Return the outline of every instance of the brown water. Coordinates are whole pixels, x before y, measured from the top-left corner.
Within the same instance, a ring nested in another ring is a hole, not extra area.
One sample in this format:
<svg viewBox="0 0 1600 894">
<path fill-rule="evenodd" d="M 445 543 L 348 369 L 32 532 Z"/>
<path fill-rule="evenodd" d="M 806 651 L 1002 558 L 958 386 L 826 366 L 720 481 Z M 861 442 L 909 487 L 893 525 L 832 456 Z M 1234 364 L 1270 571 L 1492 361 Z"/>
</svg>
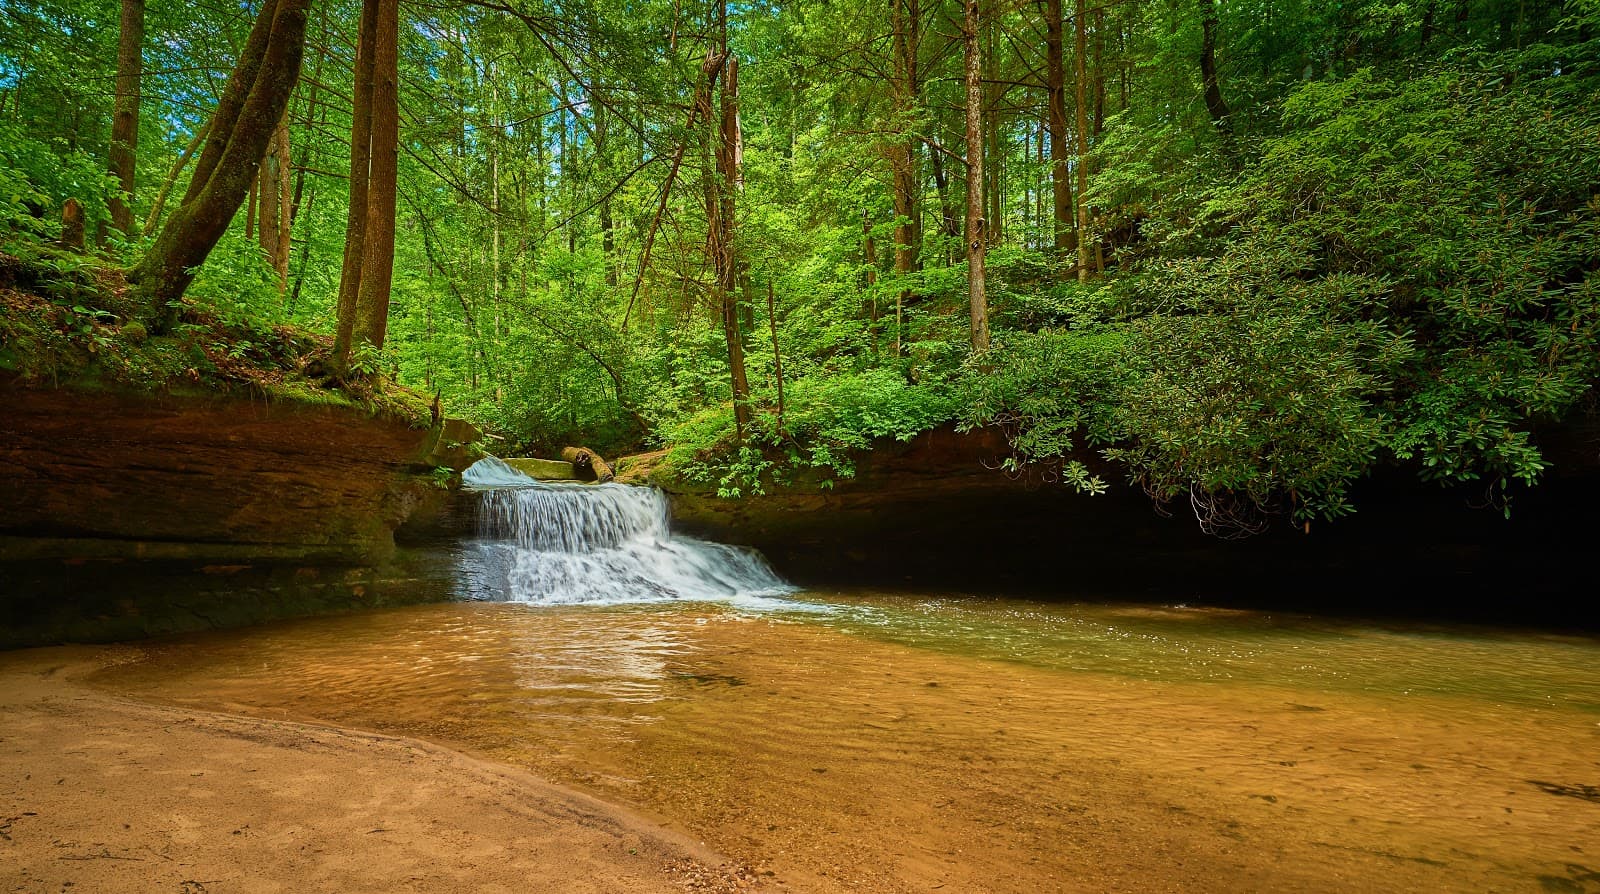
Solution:
<svg viewBox="0 0 1600 894">
<path fill-rule="evenodd" d="M 143 698 L 248 714 L 319 720 L 428 738 L 531 770 L 641 809 L 772 876 L 768 888 L 830 892 L 1261 891 L 1600 891 L 1600 644 L 1588 639 L 1464 630 L 1379 627 L 1240 612 L 851 594 L 802 594 L 816 609 L 759 611 L 701 602 L 609 607 L 446 604 L 208 634 L 129 649 L 129 662 L 101 673 L 99 683 Z"/>
</svg>

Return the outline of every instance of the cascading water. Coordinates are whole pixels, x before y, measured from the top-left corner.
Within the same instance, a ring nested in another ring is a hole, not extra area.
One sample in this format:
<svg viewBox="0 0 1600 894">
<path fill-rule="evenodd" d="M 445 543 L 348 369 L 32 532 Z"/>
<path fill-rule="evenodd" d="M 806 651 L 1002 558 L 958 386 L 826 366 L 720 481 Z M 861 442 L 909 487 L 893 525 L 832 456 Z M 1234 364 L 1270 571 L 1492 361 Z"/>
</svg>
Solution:
<svg viewBox="0 0 1600 894">
<path fill-rule="evenodd" d="M 542 483 L 491 457 L 474 464 L 463 476 L 464 485 L 479 492 L 479 537 L 463 553 L 460 578 L 465 596 L 477 599 L 545 604 L 648 602 L 670 599 L 711 600 L 758 600 L 792 591 L 755 551 L 671 534 L 666 497 L 657 489 L 616 484 L 574 485 Z"/>
</svg>

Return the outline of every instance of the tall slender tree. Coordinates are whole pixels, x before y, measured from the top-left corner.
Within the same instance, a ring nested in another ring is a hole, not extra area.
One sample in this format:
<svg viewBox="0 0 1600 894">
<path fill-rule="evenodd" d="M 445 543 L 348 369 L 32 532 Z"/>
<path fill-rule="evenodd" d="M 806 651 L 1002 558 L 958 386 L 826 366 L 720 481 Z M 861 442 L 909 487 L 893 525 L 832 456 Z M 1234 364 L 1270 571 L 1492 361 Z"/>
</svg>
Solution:
<svg viewBox="0 0 1600 894">
<path fill-rule="evenodd" d="M 367 220 L 362 248 L 360 283 L 356 304 L 355 340 L 380 350 L 386 341 L 395 242 L 398 157 L 398 0 L 378 0 L 373 57 L 370 172 L 367 193 Z"/>
<path fill-rule="evenodd" d="M 279 292 L 283 293 L 287 288 L 291 227 L 291 180 L 292 166 L 289 126 L 286 114 L 275 130 L 260 168 L 256 193 L 259 197 L 258 210 L 259 243 L 263 253 L 278 276 Z"/>
<path fill-rule="evenodd" d="M 121 5 L 113 122 L 109 157 L 111 174 L 117 179 L 119 192 L 110 199 L 111 224 L 130 238 L 140 235 L 131 204 L 136 184 L 136 166 L 139 130 L 144 24 L 144 0 L 122 0 Z"/>
<path fill-rule="evenodd" d="M 333 361 L 336 372 L 343 374 L 347 365 L 355 330 L 356 308 L 362 275 L 363 249 L 368 218 L 367 199 L 369 185 L 372 145 L 372 88 L 374 69 L 374 48 L 377 38 L 379 0 L 363 0 L 358 29 L 352 93 L 352 120 L 349 159 L 349 202 L 346 214 L 346 230 L 336 311 L 337 317 Z"/>
<path fill-rule="evenodd" d="M 716 293 L 721 307 L 724 336 L 728 351 L 737 436 L 742 440 L 750 422 L 750 389 L 746 368 L 739 308 L 742 262 L 737 229 L 737 198 L 743 183 L 743 138 L 739 112 L 738 57 L 727 52 L 724 45 L 725 60 L 723 67 L 721 121 L 717 157 L 717 179 L 720 185 L 715 260 Z"/>
<path fill-rule="evenodd" d="M 896 273 L 902 280 L 917 268 L 920 239 L 916 139 L 911 131 L 920 99 L 919 49 L 922 13 L 919 0 L 891 0 L 891 36 L 893 63 L 891 90 L 897 130 L 886 149 L 891 171 L 893 204 L 896 216 L 894 235 L 895 246 L 894 263 Z M 905 305 L 913 298 L 910 289 L 902 286 L 896 297 L 894 351 L 897 356 L 903 353 L 904 321 Z"/>
<path fill-rule="evenodd" d="M 1084 0 L 1076 0 L 1074 18 L 1075 40 L 1075 84 L 1077 152 L 1075 161 L 1077 188 L 1076 200 L 1078 277 L 1080 283 L 1086 283 L 1089 277 L 1091 262 L 1091 240 L 1089 210 L 1087 203 L 1089 136 L 1087 93 L 1088 85 L 1086 60 L 1087 52 L 1086 20 Z"/>
<path fill-rule="evenodd" d="M 964 50 L 965 118 L 965 137 L 967 184 L 965 245 L 967 258 L 972 350 L 985 351 L 990 343 L 985 270 L 987 242 L 983 189 L 984 169 L 983 95 L 980 0 L 964 0 L 962 38 Z"/>
</svg>

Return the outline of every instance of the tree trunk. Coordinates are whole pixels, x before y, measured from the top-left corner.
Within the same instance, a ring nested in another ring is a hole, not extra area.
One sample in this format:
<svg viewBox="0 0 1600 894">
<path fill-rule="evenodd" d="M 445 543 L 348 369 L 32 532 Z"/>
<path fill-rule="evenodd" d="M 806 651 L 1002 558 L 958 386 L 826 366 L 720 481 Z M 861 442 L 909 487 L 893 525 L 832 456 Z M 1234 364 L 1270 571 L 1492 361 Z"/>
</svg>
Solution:
<svg viewBox="0 0 1600 894">
<path fill-rule="evenodd" d="M 398 0 L 379 0 L 373 55 L 370 176 L 367 192 L 367 218 L 361 262 L 360 287 L 357 294 L 355 340 L 379 351 L 385 344 L 394 254 L 398 139 Z"/>
<path fill-rule="evenodd" d="M 988 245 L 999 245 L 1004 238 L 1006 198 L 1004 177 L 1005 155 L 1001 147 L 1002 115 L 999 106 L 1003 91 L 996 81 L 996 65 L 998 57 L 995 29 L 989 28 L 985 36 L 985 45 L 981 48 L 983 63 L 982 79 L 985 85 L 983 122 L 986 146 L 983 184 L 987 205 L 985 234 Z"/>
<path fill-rule="evenodd" d="M 493 333 L 497 349 L 503 333 L 501 263 L 502 234 L 500 180 L 500 143 L 501 125 L 499 115 L 499 85 L 495 63 L 491 62 L 487 67 L 486 74 L 490 82 L 491 107 L 487 141 L 489 159 L 491 236 L 490 257 L 490 285 L 491 303 L 494 313 Z M 575 227 L 575 222 L 569 222 L 569 227 Z"/>
<path fill-rule="evenodd" d="M 893 203 L 897 220 L 894 232 L 895 248 L 895 270 L 898 277 L 904 278 L 916 269 L 919 244 L 915 139 L 911 134 L 901 134 L 887 149 L 893 184 Z M 891 0 L 891 21 L 894 73 L 891 82 L 892 99 L 898 127 L 906 127 L 916 112 L 920 88 L 918 69 L 920 18 L 919 0 Z M 897 357 L 903 353 L 904 309 L 912 297 L 911 291 L 903 286 L 896 298 L 894 352 Z"/>
<path fill-rule="evenodd" d="M 560 458 L 573 465 L 574 469 L 580 473 L 580 478 L 587 478 L 590 474 L 597 483 L 605 483 L 613 480 L 615 476 L 612 468 L 596 451 L 583 447 L 565 447 L 560 452 Z"/>
<path fill-rule="evenodd" d="M 1080 283 L 1087 283 L 1091 262 L 1091 240 L 1087 199 L 1087 161 L 1089 142 L 1087 98 L 1086 40 L 1084 0 L 1076 0 L 1074 20 L 1075 32 L 1075 86 L 1077 149 L 1076 166 L 1077 194 L 1076 198 L 1078 277 Z"/>
<path fill-rule="evenodd" d="M 740 254 L 736 239 L 737 196 L 743 182 L 742 161 L 742 130 L 739 117 L 738 58 L 728 53 L 724 64 L 720 137 L 717 154 L 720 191 L 719 235 L 715 263 L 717 284 L 716 291 L 721 299 L 724 334 L 728 350 L 737 436 L 742 441 L 750 423 L 749 388 L 739 316 Z"/>
<path fill-rule="evenodd" d="M 371 153 L 372 91 L 378 0 L 364 0 L 358 28 L 357 48 L 353 81 L 353 107 L 350 152 L 349 198 L 346 233 L 337 308 L 337 320 L 333 364 L 335 372 L 342 375 L 346 368 L 355 331 L 356 308 L 362 274 L 362 257 L 367 220 L 367 206 Z"/>
<path fill-rule="evenodd" d="M 866 310 L 868 317 L 868 333 L 872 342 L 872 349 L 875 357 L 880 350 L 879 339 L 879 323 L 880 317 L 877 291 L 875 287 L 878 280 L 878 260 L 876 242 L 873 235 L 873 223 L 870 209 L 863 208 L 862 213 L 863 255 L 865 269 L 864 284 L 867 295 Z M 769 305 L 771 288 L 769 280 Z"/>
<path fill-rule="evenodd" d="M 85 246 L 85 213 L 82 205 L 76 198 L 68 198 L 63 202 L 62 213 L 62 223 L 60 243 L 64 248 L 81 252 Z"/>
<path fill-rule="evenodd" d="M 771 341 L 774 358 L 774 365 L 776 384 L 777 412 L 777 429 L 780 436 L 785 435 L 785 401 L 783 372 L 776 321 L 774 286 L 769 276 L 767 284 L 767 304 Z"/>
<path fill-rule="evenodd" d="M 142 261 L 129 274 L 129 279 L 153 305 L 154 332 L 165 332 L 177 320 L 175 303 L 193 279 L 192 270 L 203 263 L 236 214 L 256 174 L 256 168 L 286 108 L 299 75 L 304 46 L 308 0 L 265 0 L 249 41 L 208 129 L 207 152 L 219 146 L 205 165 L 197 167 L 189 198 L 175 211 Z M 240 72 L 252 74 L 247 82 Z"/>
<path fill-rule="evenodd" d="M 866 274 L 866 286 L 870 288 L 878 282 L 878 260 L 876 244 L 873 234 L 873 224 L 870 209 L 863 209 L 863 222 L 862 226 L 864 258 L 867 267 Z M 876 322 L 876 304 L 874 299 L 873 321 Z"/>
<path fill-rule="evenodd" d="M 279 160 L 276 155 L 277 145 L 277 134 L 275 130 L 257 170 L 257 180 L 252 193 L 255 198 L 256 216 L 259 226 L 255 238 L 267 262 L 275 267 L 276 229 L 278 213 L 278 200 L 277 187 Z"/>
<path fill-rule="evenodd" d="M 292 151 L 287 114 L 277 130 L 279 167 L 278 174 L 279 211 L 278 240 L 274 255 L 274 265 L 280 277 L 280 295 L 287 290 L 290 253 L 292 245 L 292 232 L 295 204 L 291 191 L 292 177 Z"/>
<path fill-rule="evenodd" d="M 111 223 L 131 240 L 141 233 L 135 223 L 131 202 L 136 184 L 136 168 L 142 65 L 142 49 L 144 26 L 144 0 L 122 0 L 121 7 L 118 54 L 113 120 L 109 158 L 109 171 L 118 181 L 119 192 L 110 201 Z"/>
<path fill-rule="evenodd" d="M 259 185 L 257 179 L 253 179 L 248 187 L 247 198 L 244 236 L 247 241 L 255 240 L 255 223 L 257 211 Z"/>
<path fill-rule="evenodd" d="M 327 103 L 319 103 L 321 76 L 328 54 L 325 48 L 319 54 L 313 74 L 314 81 L 305 102 L 304 127 L 307 138 L 302 140 L 299 163 L 295 165 L 295 177 L 290 208 L 291 227 L 284 253 L 286 260 L 289 253 L 288 246 L 292 244 L 292 224 L 304 211 L 308 216 L 314 206 L 318 190 L 314 181 L 308 194 L 305 189 L 307 172 L 312 166 L 315 157 L 313 149 L 318 141 L 317 135 L 325 127 L 327 119 Z M 286 301 L 286 311 L 292 317 L 296 310 L 309 266 L 313 242 L 307 238 L 300 253 L 300 263 Z M 328 41 L 328 12 L 325 4 L 321 9 L 320 30 L 324 46 Z"/>
<path fill-rule="evenodd" d="M 942 153 L 940 149 L 930 147 L 929 157 L 931 170 L 940 207 L 941 219 L 941 235 L 952 240 L 959 240 L 961 235 L 961 220 L 950 197 L 949 184 L 949 177 L 942 160 Z M 952 263 L 947 256 L 946 263 Z"/>
<path fill-rule="evenodd" d="M 966 223 L 965 237 L 968 269 L 972 348 L 976 352 L 989 348 L 989 335 L 985 276 L 986 238 L 983 201 L 984 139 L 982 116 L 982 101 L 983 97 L 979 0 L 964 0 L 964 14 L 962 34 L 965 58 L 965 91 L 966 95 L 965 128 L 967 179 Z"/>
<path fill-rule="evenodd" d="M 1054 231 L 1054 246 L 1058 255 L 1064 258 L 1072 245 L 1072 206 L 1065 100 L 1065 66 L 1063 40 L 1064 21 L 1061 0 L 1046 0 L 1046 16 L 1047 95 Z"/>
<path fill-rule="evenodd" d="M 1218 22 L 1214 0 L 1200 0 L 1202 23 L 1202 45 L 1200 61 L 1205 104 L 1217 130 L 1225 138 L 1231 136 L 1232 128 L 1230 118 L 1231 112 L 1222 95 L 1215 61 L 1216 33 Z"/>
<path fill-rule="evenodd" d="M 618 284 L 618 268 L 616 251 L 615 230 L 611 199 L 607 196 L 600 201 L 598 212 L 602 241 L 602 251 L 606 266 L 605 277 L 607 284 L 614 287 Z M 603 171 L 609 166 L 608 146 L 609 140 L 609 125 L 607 108 L 602 104 L 595 104 L 594 150 L 597 161 Z"/>
<path fill-rule="evenodd" d="M 287 113 L 275 131 L 267 152 L 260 167 L 257 191 L 259 198 L 257 221 L 259 229 L 259 244 L 268 261 L 278 275 L 280 295 L 287 289 L 290 237 L 290 207 L 291 163 Z"/>
<path fill-rule="evenodd" d="M 1094 73 L 1093 90 L 1094 96 L 1092 133 L 1097 138 L 1102 134 L 1105 118 L 1105 100 L 1106 94 L 1104 60 L 1104 48 L 1105 12 L 1103 6 L 1094 11 L 1095 36 L 1093 54 Z"/>
</svg>

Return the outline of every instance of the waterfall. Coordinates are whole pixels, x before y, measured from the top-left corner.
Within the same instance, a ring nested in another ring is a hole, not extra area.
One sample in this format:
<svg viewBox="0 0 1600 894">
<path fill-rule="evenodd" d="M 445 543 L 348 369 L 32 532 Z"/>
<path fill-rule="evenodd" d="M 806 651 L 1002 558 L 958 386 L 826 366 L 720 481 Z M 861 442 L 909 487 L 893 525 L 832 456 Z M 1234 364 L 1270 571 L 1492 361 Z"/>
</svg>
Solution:
<svg viewBox="0 0 1600 894">
<path fill-rule="evenodd" d="M 555 484 L 536 481 L 490 456 L 464 472 L 463 483 L 478 496 L 478 536 L 463 552 L 460 578 L 463 595 L 476 599 L 542 604 L 650 602 L 670 599 L 759 601 L 791 591 L 756 551 L 674 535 L 670 530 L 668 506 L 664 493 L 654 488 L 614 484 Z"/>
</svg>

